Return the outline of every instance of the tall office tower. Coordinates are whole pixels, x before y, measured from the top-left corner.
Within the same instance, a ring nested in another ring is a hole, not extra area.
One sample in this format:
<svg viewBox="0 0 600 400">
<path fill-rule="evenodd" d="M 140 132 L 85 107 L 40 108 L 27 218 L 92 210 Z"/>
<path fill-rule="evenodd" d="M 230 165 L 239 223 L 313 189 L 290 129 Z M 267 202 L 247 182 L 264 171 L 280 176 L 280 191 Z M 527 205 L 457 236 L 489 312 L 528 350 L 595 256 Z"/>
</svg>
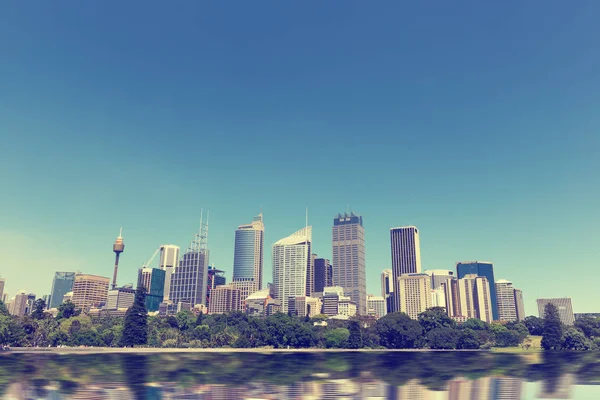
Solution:
<svg viewBox="0 0 600 400">
<path fill-rule="evenodd" d="M 539 315 L 540 319 L 545 317 L 545 307 L 548 303 L 552 303 L 557 307 L 560 319 L 563 324 L 570 326 L 574 325 L 575 318 L 573 312 L 571 298 L 541 298 L 536 300 L 537 302 Z"/>
<path fill-rule="evenodd" d="M 115 289 L 117 285 L 117 280 L 118 266 L 120 254 L 124 251 L 124 245 L 122 235 L 122 227 L 119 234 L 119 235 L 116 239 L 114 244 L 113 245 L 113 251 L 115 254 L 115 263 L 113 277 L 112 285 L 112 289 Z"/>
<path fill-rule="evenodd" d="M 314 276 L 315 268 L 314 266 L 317 255 L 315 254 L 311 254 L 310 258 L 310 262 L 307 269 L 306 282 L 306 296 L 312 296 L 312 295 L 314 291 L 314 287 L 315 275 Z"/>
<path fill-rule="evenodd" d="M 0 300 L 3 300 L 4 296 L 4 290 L 6 279 L 1 277 L 0 278 Z"/>
<path fill-rule="evenodd" d="M 461 313 L 468 318 L 477 318 L 488 323 L 492 323 L 492 310 L 491 287 L 488 280 L 485 276 L 478 276 L 474 274 L 469 274 L 458 280 L 459 296 Z"/>
<path fill-rule="evenodd" d="M 431 280 L 429 276 L 425 274 L 402 274 L 397 281 L 397 295 L 399 299 L 399 311 L 405 313 L 412 319 L 418 319 L 418 315 L 431 307 Z"/>
<path fill-rule="evenodd" d="M 470 274 L 486 277 L 490 286 L 492 306 L 492 312 L 493 320 L 498 320 L 498 311 L 496 294 L 496 290 L 493 266 L 492 262 L 474 261 L 467 261 L 463 262 L 458 262 L 456 265 L 458 278 L 461 279 Z"/>
<path fill-rule="evenodd" d="M 447 307 L 446 302 L 445 283 L 434 289 L 431 289 L 431 307 L 440 307 L 446 309 Z"/>
<path fill-rule="evenodd" d="M 386 299 L 382 296 L 378 296 L 368 295 L 367 300 L 367 309 L 368 315 L 371 315 L 378 319 L 386 315 L 387 313 Z"/>
<path fill-rule="evenodd" d="M 240 310 L 240 290 L 230 283 L 229 285 L 222 285 L 213 289 L 211 295 L 211 300 L 208 309 L 209 314 L 217 314 L 228 313 Z"/>
<path fill-rule="evenodd" d="M 143 287 L 146 293 L 145 300 L 146 307 L 149 312 L 154 312 L 159 310 L 160 303 L 164 301 L 164 296 L 165 278 L 166 274 L 165 270 L 154 268 L 142 268 L 138 270 L 138 278 L 137 287 Z"/>
<path fill-rule="evenodd" d="M 515 298 L 515 290 L 513 287 L 512 283 L 504 279 L 499 279 L 496 283 L 496 291 L 499 320 L 510 322 L 517 321 L 517 310 Z"/>
<path fill-rule="evenodd" d="M 514 290 L 515 301 L 517 313 L 517 321 L 522 321 L 526 318 L 524 307 L 523 294 L 522 290 L 518 289 Z"/>
<path fill-rule="evenodd" d="M 417 274 L 421 273 L 421 266 L 420 247 L 419 232 L 417 228 L 413 226 L 399 227 L 390 229 L 391 247 L 392 269 L 394 288 L 401 275 L 408 274 Z M 395 290 L 394 295 L 393 307 L 392 311 L 399 311 L 400 307 L 400 295 L 398 290 Z"/>
<path fill-rule="evenodd" d="M 75 277 L 75 272 L 56 272 L 53 280 L 50 298 L 50 302 L 48 305 L 48 309 L 54 308 L 58 308 L 62 302 L 64 295 L 72 290 Z"/>
<path fill-rule="evenodd" d="M 449 317 L 459 321 L 463 321 L 467 319 L 462 313 L 460 300 L 459 293 L 459 287 L 457 279 L 452 279 L 442 283 L 441 288 L 443 288 L 445 296 L 446 310 L 447 314 Z"/>
<path fill-rule="evenodd" d="M 332 231 L 332 239 L 333 285 L 342 287 L 346 296 L 350 296 L 352 300 L 357 306 L 358 315 L 366 315 L 367 296 L 366 287 L 365 254 L 365 234 L 362 217 L 353 213 L 335 216 Z"/>
<path fill-rule="evenodd" d="M 72 301 L 77 309 L 81 309 L 87 311 L 92 305 L 97 306 L 107 301 L 108 292 L 110 280 L 108 277 L 104 277 L 87 274 L 76 274 L 74 278 Z"/>
<path fill-rule="evenodd" d="M 262 289 L 263 271 L 264 231 L 263 215 L 259 213 L 250 224 L 240 225 L 235 233 L 233 276 L 232 283 L 236 288 L 240 290 L 241 307 L 244 300 L 251 294 Z"/>
<path fill-rule="evenodd" d="M 194 236 L 188 249 L 182 257 L 172 276 L 169 299 L 172 303 L 176 304 L 180 302 L 188 303 L 193 307 L 198 304 L 205 304 L 206 300 L 209 254 L 207 247 L 208 231 L 208 224 L 204 222 L 201 216 L 200 228 L 198 233 Z"/>
<path fill-rule="evenodd" d="M 16 295 L 14 299 L 10 304 L 9 313 L 15 316 L 25 316 L 27 312 L 28 298 L 29 295 L 24 291 L 19 291 Z"/>
<path fill-rule="evenodd" d="M 224 276 L 225 272 L 217 269 L 213 266 L 209 265 L 208 269 L 207 290 L 206 305 L 208 306 L 210 303 L 210 299 L 211 291 L 218 286 L 225 285 L 226 283 L 226 277 Z"/>
<path fill-rule="evenodd" d="M 317 258 L 316 254 L 313 254 L 314 260 L 314 280 L 313 293 L 322 293 L 325 287 L 332 286 L 333 273 L 332 266 L 329 260 L 324 258 Z"/>
<path fill-rule="evenodd" d="M 172 276 L 179 262 L 180 248 L 179 246 L 171 245 L 160 245 L 160 261 L 159 268 L 165 271 L 165 280 L 163 292 L 163 297 L 164 301 L 169 300 Z"/>
<path fill-rule="evenodd" d="M 302 296 L 306 295 L 306 275 L 311 259 L 312 226 L 308 226 L 298 231 L 291 235 L 276 242 L 273 246 L 272 257 L 273 273 L 273 277 L 275 288 L 275 298 L 281 301 L 281 310 L 284 314 L 288 312 L 289 297 Z"/>
<path fill-rule="evenodd" d="M 384 298 L 386 302 L 386 312 L 390 313 L 397 309 L 394 305 L 395 304 L 394 287 L 393 273 L 391 269 L 386 269 L 382 271 L 381 278 L 381 291 Z"/>
<path fill-rule="evenodd" d="M 453 271 L 447 270 L 427 270 L 423 272 L 431 277 L 432 289 L 436 289 L 440 287 L 442 283 L 443 283 L 450 279 L 456 279 Z"/>
</svg>

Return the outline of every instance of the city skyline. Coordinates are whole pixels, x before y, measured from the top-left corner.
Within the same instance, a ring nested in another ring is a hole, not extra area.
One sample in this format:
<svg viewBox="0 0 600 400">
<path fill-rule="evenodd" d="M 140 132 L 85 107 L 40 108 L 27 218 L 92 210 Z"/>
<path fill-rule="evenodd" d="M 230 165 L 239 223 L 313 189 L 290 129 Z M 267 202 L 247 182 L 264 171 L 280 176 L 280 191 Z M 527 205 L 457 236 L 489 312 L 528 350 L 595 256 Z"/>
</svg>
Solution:
<svg viewBox="0 0 600 400">
<path fill-rule="evenodd" d="M 548 7 L 490 3 L 471 5 L 456 4 L 328 2 L 317 7 L 302 3 L 180 4 L 170 7 L 154 4 L 101 4 L 91 12 L 85 4 L 38 2 L 34 8 L 14 1 L 0 12 L 0 30 L 7 39 L 0 68 L 3 105 L 0 109 L 0 136 L 8 146 L 1 160 L 0 241 L 4 250 L 0 271 L 10 297 L 22 288 L 39 296 L 49 294 L 55 271 L 78 271 L 111 277 L 115 256 L 110 247 L 122 225 L 126 247 L 119 260 L 119 285 L 136 282 L 137 271 L 161 243 L 173 243 L 185 249 L 201 208 L 211 209 L 210 263 L 232 276 L 234 229 L 262 209 L 266 220 L 264 282 L 271 274 L 271 244 L 305 222 L 304 208 L 310 208 L 314 253 L 331 260 L 331 218 L 345 209 L 364 215 L 367 293 L 379 293 L 380 270 L 390 268 L 389 227 L 413 225 L 420 229 L 422 269 L 452 269 L 458 260 L 491 260 L 497 279 L 508 279 L 523 292 L 527 315 L 536 315 L 536 298 L 572 297 L 576 312 L 597 312 L 599 306 L 592 280 L 581 281 L 561 273 L 575 268 L 582 276 L 593 276 L 599 264 L 600 182 L 596 175 L 600 167 L 597 104 L 600 100 L 600 52 L 597 45 L 599 4 L 554 2 Z M 539 276 L 562 276 L 543 282 Z"/>
</svg>

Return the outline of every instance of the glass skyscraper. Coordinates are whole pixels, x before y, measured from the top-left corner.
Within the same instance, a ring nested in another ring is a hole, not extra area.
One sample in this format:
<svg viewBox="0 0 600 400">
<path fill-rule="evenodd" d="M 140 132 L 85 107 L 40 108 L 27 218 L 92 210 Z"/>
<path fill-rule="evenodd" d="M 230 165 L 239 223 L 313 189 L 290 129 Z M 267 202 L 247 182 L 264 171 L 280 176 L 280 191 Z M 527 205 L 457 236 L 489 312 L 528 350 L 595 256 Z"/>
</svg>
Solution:
<svg viewBox="0 0 600 400">
<path fill-rule="evenodd" d="M 243 302 L 249 295 L 262 289 L 263 271 L 264 224 L 262 213 L 252 219 L 254 220 L 250 224 L 240 225 L 235 233 L 233 276 L 232 284 L 240 291 L 240 302 Z"/>
<path fill-rule="evenodd" d="M 398 280 L 402 275 L 409 274 L 417 274 L 421 273 L 421 264 L 420 249 L 419 230 L 414 226 L 408 226 L 404 227 L 390 228 L 391 252 L 392 268 L 394 295 L 394 300 L 391 305 L 394 308 L 390 311 L 399 311 L 400 303 L 400 294 L 398 288 Z"/>
<path fill-rule="evenodd" d="M 58 308 L 60 304 L 62 304 L 64 295 L 69 292 L 73 290 L 73 283 L 75 279 L 75 272 L 56 272 L 53 280 L 50 298 L 50 304 L 48 305 L 48 309 L 54 308 Z"/>
<path fill-rule="evenodd" d="M 151 312 L 158 311 L 160 304 L 164 298 L 165 276 L 166 272 L 164 270 L 156 268 L 143 268 L 139 269 L 138 278 L 138 287 L 144 287 L 146 294 L 146 306 L 148 311 Z"/>
<path fill-rule="evenodd" d="M 207 233 L 207 225 L 201 223 L 201 227 L 199 233 L 195 235 L 187 251 L 181 258 L 172 276 L 171 281 L 169 299 L 173 304 L 181 303 L 188 303 L 193 307 L 198 304 L 206 305 L 206 299 L 209 256 L 209 252 L 206 247 Z"/>
<path fill-rule="evenodd" d="M 467 261 L 463 262 L 458 262 L 456 265 L 458 279 L 462 279 L 467 275 L 474 274 L 482 277 L 486 277 L 488 282 L 489 283 L 492 307 L 492 312 L 493 320 L 498 320 L 498 312 L 497 299 L 496 282 L 494 276 L 493 265 L 491 262 L 479 261 Z"/>
<path fill-rule="evenodd" d="M 339 214 L 334 218 L 332 232 L 332 255 L 333 277 L 333 285 L 343 287 L 345 295 L 350 297 L 352 301 L 356 304 L 358 314 L 363 315 L 367 314 L 366 272 L 365 269 L 365 234 L 362 217 L 353 213 Z"/>
<path fill-rule="evenodd" d="M 332 273 L 333 275 L 332 267 L 329 260 L 324 258 L 318 258 L 314 257 L 314 280 L 313 291 L 318 293 L 322 293 L 325 287 L 333 286 L 332 281 Z"/>
<path fill-rule="evenodd" d="M 298 231 L 291 235 L 276 242 L 273 246 L 272 256 L 273 274 L 273 279 L 275 287 L 275 298 L 281 301 L 281 311 L 287 314 L 290 297 L 306 296 L 306 278 L 311 256 L 312 227 L 309 226 Z"/>
</svg>

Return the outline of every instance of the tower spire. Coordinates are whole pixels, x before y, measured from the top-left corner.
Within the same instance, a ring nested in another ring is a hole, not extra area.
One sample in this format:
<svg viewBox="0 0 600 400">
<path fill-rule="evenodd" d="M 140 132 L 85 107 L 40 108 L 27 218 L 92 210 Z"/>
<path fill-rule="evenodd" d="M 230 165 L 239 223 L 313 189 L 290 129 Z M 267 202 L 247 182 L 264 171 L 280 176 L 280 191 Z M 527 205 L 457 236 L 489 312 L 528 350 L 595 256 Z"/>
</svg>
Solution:
<svg viewBox="0 0 600 400">
<path fill-rule="evenodd" d="M 120 254 L 124 251 L 124 244 L 122 236 L 122 228 L 121 226 L 119 235 L 116 239 L 114 244 L 113 245 L 113 251 L 115 254 L 115 261 L 113 277 L 112 285 L 112 289 L 115 289 L 117 285 L 117 280 L 118 266 Z"/>
</svg>

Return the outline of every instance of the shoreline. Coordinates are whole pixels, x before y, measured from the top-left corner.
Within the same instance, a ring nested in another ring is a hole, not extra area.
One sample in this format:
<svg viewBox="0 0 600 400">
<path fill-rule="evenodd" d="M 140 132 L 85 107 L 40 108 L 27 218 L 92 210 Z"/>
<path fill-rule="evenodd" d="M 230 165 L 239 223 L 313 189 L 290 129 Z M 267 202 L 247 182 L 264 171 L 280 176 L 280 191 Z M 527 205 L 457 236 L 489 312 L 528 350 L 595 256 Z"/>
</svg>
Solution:
<svg viewBox="0 0 600 400">
<path fill-rule="evenodd" d="M 24 348 L 12 348 L 7 351 L 0 351 L 0 356 L 14 354 L 101 354 L 145 354 L 168 353 L 257 353 L 261 354 L 278 353 L 355 353 L 359 352 L 366 353 L 408 352 L 412 353 L 419 352 L 468 352 L 491 353 L 491 351 L 478 349 L 472 350 L 455 350 L 419 349 L 320 349 L 316 348 L 302 349 L 251 348 L 121 348 L 99 347 L 90 347 L 86 348 L 70 347 L 58 348 L 54 347 L 46 348 Z"/>
</svg>

